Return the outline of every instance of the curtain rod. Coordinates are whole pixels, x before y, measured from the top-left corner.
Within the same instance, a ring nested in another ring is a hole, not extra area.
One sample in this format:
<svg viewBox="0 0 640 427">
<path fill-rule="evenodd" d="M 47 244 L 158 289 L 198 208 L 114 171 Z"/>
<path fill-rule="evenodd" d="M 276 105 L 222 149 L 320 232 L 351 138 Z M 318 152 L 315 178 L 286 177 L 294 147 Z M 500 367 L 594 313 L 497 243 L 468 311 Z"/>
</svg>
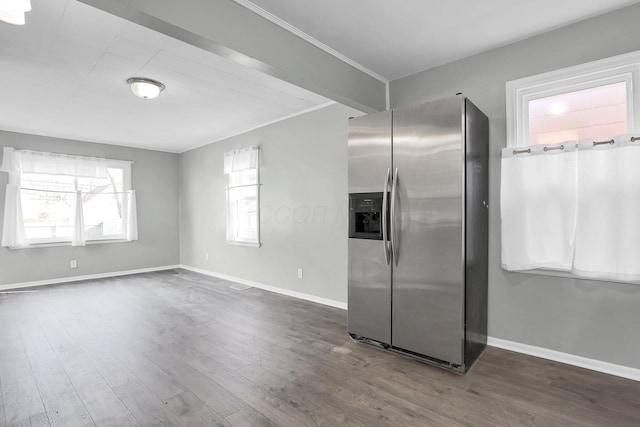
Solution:
<svg viewBox="0 0 640 427">
<path fill-rule="evenodd" d="M 616 143 L 614 139 L 604 141 L 593 141 L 593 146 L 603 145 L 608 144 L 612 145 Z M 544 146 L 543 149 L 545 151 L 560 150 L 564 150 L 564 144 L 559 146 Z M 518 150 L 513 150 L 513 155 L 531 153 L 531 149 L 530 148 L 526 149 Z M 631 137 L 630 142 L 640 141 L 640 137 Z M 579 146 L 576 142 L 576 148 Z"/>
<path fill-rule="evenodd" d="M 615 140 L 613 139 L 609 140 L 603 141 L 593 141 L 593 146 L 603 145 L 608 144 L 613 145 L 615 142 Z"/>
<path fill-rule="evenodd" d="M 558 150 L 564 150 L 564 145 L 559 145 L 561 146 L 554 146 L 550 147 L 546 146 L 543 148 L 543 151 L 547 151 Z"/>
<path fill-rule="evenodd" d="M 515 155 L 518 154 L 527 153 L 531 153 L 531 149 L 526 149 L 522 150 L 513 150 L 513 154 Z"/>
</svg>

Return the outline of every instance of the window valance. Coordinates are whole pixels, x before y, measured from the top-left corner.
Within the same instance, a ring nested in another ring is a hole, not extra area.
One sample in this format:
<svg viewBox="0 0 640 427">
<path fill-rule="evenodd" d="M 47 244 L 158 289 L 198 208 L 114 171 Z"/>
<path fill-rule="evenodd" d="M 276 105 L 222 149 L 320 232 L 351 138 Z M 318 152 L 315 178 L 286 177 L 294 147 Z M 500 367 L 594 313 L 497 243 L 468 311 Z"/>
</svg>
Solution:
<svg viewBox="0 0 640 427">
<path fill-rule="evenodd" d="M 103 158 L 87 157 L 45 152 L 25 150 L 16 150 L 10 147 L 4 147 L 3 152 L 3 159 L 0 171 L 45 174 L 103 178 L 107 178 L 107 160 Z"/>
<path fill-rule="evenodd" d="M 259 148 L 254 146 L 224 153 L 224 174 L 227 175 L 232 172 L 239 172 L 257 168 Z"/>
</svg>

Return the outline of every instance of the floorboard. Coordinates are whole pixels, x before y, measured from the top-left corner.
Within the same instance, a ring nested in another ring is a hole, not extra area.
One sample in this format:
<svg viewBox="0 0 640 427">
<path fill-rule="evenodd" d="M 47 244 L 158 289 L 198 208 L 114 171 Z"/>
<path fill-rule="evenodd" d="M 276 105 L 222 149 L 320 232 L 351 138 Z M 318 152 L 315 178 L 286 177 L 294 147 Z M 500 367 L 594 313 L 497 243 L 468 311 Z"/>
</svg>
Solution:
<svg viewBox="0 0 640 427">
<path fill-rule="evenodd" d="M 0 425 L 13 426 L 395 426 L 640 426 L 640 383 L 491 347 L 487 349 L 470 372 L 462 376 L 365 344 L 353 342 L 346 333 L 346 311 L 255 289 L 232 290 L 233 283 L 182 270 L 171 270 L 0 293 Z"/>
</svg>

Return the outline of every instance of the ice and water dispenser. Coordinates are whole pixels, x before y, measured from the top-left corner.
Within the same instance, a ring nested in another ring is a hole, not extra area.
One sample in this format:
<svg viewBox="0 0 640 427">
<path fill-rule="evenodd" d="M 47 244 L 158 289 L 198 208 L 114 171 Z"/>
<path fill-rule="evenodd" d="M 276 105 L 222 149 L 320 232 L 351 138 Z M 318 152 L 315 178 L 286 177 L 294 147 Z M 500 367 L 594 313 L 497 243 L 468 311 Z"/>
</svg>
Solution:
<svg viewBox="0 0 640 427">
<path fill-rule="evenodd" d="M 381 240 L 383 239 L 382 228 L 382 220 L 383 192 L 377 192 L 375 193 L 353 193 L 349 194 L 349 237 L 354 238 Z"/>
</svg>

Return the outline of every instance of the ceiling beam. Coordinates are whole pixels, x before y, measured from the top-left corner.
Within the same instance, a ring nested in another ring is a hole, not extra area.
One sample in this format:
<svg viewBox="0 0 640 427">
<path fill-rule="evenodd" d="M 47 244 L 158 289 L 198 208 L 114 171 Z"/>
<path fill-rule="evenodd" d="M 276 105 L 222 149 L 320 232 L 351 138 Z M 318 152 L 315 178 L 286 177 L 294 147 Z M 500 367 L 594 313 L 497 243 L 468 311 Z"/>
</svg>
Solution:
<svg viewBox="0 0 640 427">
<path fill-rule="evenodd" d="M 386 110 L 386 84 L 352 66 L 231 0 L 191 0 L 169 1 L 145 0 L 77 0 L 84 3 L 236 62 L 260 71 L 366 113 Z"/>
</svg>

